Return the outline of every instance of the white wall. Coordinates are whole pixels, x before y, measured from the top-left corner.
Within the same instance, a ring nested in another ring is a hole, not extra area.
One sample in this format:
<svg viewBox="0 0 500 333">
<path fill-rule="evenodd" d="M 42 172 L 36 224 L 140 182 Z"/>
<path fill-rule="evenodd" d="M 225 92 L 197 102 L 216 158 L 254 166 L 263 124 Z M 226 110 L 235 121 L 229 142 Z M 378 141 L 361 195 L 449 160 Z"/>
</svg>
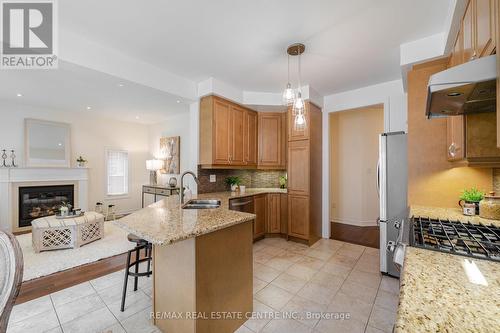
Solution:
<svg viewBox="0 0 500 333">
<path fill-rule="evenodd" d="M 88 160 L 89 174 L 89 208 L 92 209 L 97 201 L 115 204 L 118 212 L 128 212 L 140 208 L 141 202 L 141 186 L 148 182 L 148 173 L 145 167 L 145 161 L 148 156 L 148 139 L 147 126 L 138 124 L 117 121 L 102 117 L 86 116 L 83 112 L 50 110 L 16 103 L 0 102 L 0 149 L 15 149 L 21 167 L 23 166 L 24 146 L 24 118 L 32 118 L 69 123 L 71 127 L 71 153 L 73 166 L 76 158 L 81 155 Z M 127 150 L 129 154 L 129 194 L 126 198 L 114 199 L 106 197 L 105 148 L 115 148 Z"/>
</svg>

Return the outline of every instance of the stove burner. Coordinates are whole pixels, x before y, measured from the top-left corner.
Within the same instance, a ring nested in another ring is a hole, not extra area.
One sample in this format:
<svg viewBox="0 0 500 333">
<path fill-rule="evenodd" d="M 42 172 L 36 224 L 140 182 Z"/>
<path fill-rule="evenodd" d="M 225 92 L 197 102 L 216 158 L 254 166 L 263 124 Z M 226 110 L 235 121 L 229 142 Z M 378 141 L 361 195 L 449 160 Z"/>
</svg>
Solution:
<svg viewBox="0 0 500 333">
<path fill-rule="evenodd" d="M 412 217 L 412 235 L 410 241 L 412 246 L 478 258 L 496 261 L 500 261 L 500 229 L 491 224 L 491 225 L 464 223 L 457 221 L 443 220 L 418 217 Z"/>
</svg>

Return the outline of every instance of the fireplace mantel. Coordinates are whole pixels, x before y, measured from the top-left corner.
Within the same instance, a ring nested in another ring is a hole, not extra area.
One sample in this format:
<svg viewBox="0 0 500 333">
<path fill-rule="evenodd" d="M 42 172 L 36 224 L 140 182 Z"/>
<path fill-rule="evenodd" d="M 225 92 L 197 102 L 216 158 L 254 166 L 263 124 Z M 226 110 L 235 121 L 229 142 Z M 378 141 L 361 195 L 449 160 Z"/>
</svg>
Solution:
<svg viewBox="0 0 500 333">
<path fill-rule="evenodd" d="M 13 204 L 16 200 L 15 196 L 17 195 L 16 186 L 22 186 L 23 183 L 35 184 L 39 182 L 46 185 L 52 182 L 56 185 L 61 184 L 61 182 L 70 182 L 77 185 L 75 189 L 78 200 L 78 207 L 85 211 L 88 210 L 88 168 L 0 168 L 0 229 L 9 231 L 13 231 L 13 225 L 18 222 L 13 220 L 16 215 L 14 211 Z"/>
</svg>

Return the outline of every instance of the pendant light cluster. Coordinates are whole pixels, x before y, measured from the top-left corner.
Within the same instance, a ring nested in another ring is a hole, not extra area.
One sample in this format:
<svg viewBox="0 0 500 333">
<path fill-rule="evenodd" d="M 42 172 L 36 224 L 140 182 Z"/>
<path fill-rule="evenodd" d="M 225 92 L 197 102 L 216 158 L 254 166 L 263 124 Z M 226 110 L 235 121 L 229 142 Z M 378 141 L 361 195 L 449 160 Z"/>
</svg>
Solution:
<svg viewBox="0 0 500 333">
<path fill-rule="evenodd" d="M 306 125 L 305 107 L 305 103 L 302 97 L 301 84 L 301 55 L 305 50 L 305 45 L 298 43 L 290 45 L 287 49 L 288 57 L 288 81 L 285 89 L 283 93 L 283 104 L 289 107 L 292 106 L 292 114 L 294 118 L 294 126 L 295 130 L 301 130 L 305 129 Z M 292 87 L 290 81 L 290 56 L 298 56 L 298 86 L 296 92 Z"/>
</svg>

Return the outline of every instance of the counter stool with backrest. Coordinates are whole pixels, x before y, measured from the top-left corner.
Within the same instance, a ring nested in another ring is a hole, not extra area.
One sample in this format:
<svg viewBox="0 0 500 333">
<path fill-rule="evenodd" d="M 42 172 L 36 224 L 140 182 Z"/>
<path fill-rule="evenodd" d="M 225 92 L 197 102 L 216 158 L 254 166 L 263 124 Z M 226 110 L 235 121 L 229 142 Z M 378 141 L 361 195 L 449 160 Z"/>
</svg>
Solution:
<svg viewBox="0 0 500 333">
<path fill-rule="evenodd" d="M 128 279 L 129 275 L 134 277 L 134 291 L 137 291 L 138 287 L 138 278 L 145 276 L 149 277 L 152 273 L 151 267 L 152 253 L 152 244 L 145 240 L 133 234 L 129 234 L 127 238 L 131 242 L 137 243 L 134 249 L 128 251 L 127 255 L 127 259 L 125 271 L 124 283 L 121 306 L 121 311 L 124 312 L 126 294 L 127 290 Z M 139 264 L 143 262 L 147 262 L 147 270 L 144 272 L 139 272 Z M 135 251 L 135 260 L 131 262 L 131 256 Z M 140 256 L 141 250 L 144 250 L 144 256 L 142 259 Z M 134 272 L 130 272 L 130 268 L 134 267 Z"/>
<path fill-rule="evenodd" d="M 19 293 L 22 281 L 23 271 L 23 258 L 21 250 L 17 240 L 12 234 L 6 232 L 0 231 L 0 332 L 6 332 L 11 311 L 14 305 L 16 299 Z"/>
</svg>

